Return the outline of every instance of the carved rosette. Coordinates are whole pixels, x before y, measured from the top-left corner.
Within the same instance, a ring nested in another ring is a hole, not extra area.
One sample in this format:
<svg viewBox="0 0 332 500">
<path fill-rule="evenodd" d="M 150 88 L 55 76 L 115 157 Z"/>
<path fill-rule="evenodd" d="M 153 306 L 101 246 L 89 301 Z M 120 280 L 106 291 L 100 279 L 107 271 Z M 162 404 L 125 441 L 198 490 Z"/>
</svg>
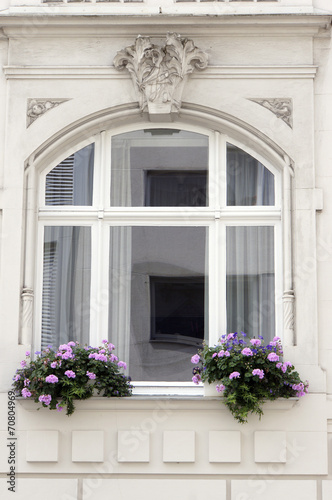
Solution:
<svg viewBox="0 0 332 500">
<path fill-rule="evenodd" d="M 129 46 L 117 53 L 113 61 L 116 69 L 121 70 L 127 69 L 131 76 L 138 95 L 139 104 L 142 111 L 147 111 L 151 114 L 167 114 L 178 112 L 181 106 L 183 88 L 189 74 L 196 70 L 204 70 L 207 66 L 208 58 L 206 53 L 196 47 L 191 39 L 181 38 L 177 33 L 167 33 L 165 46 L 159 46 L 151 43 L 150 38 L 138 36 L 134 45 Z"/>
<path fill-rule="evenodd" d="M 27 104 L 27 128 L 38 118 L 51 109 L 58 106 L 62 103 L 67 101 L 70 99 L 28 99 Z"/>
<path fill-rule="evenodd" d="M 269 110 L 276 115 L 276 117 L 282 120 L 291 128 L 293 128 L 293 106 L 292 99 L 288 98 L 278 98 L 260 99 L 252 98 L 248 99 L 264 107 Z"/>
</svg>

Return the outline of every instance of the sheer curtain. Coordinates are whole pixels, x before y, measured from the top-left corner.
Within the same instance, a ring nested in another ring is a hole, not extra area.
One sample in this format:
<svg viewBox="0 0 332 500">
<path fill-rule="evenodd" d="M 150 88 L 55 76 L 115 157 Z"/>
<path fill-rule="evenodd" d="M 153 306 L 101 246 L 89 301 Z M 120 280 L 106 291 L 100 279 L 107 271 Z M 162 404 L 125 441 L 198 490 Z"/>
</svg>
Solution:
<svg viewBox="0 0 332 500">
<path fill-rule="evenodd" d="M 270 226 L 234 226 L 226 228 L 226 252 L 227 264 L 226 289 L 227 311 L 227 332 L 243 331 L 253 338 L 261 335 L 267 340 L 272 339 L 275 333 L 275 306 L 274 247 L 274 228 Z"/>
<path fill-rule="evenodd" d="M 275 201 L 274 186 L 274 175 L 263 165 L 247 153 L 234 146 L 228 145 L 227 148 L 227 206 L 247 206 L 262 205 L 269 206 L 274 205 Z"/>
<path fill-rule="evenodd" d="M 91 254 L 91 234 L 90 227 L 74 227 L 46 226 L 44 234 L 44 271 L 42 306 L 42 348 L 50 344 L 56 346 L 70 340 L 78 341 L 82 343 L 88 343 L 89 337 L 90 311 Z"/>
</svg>

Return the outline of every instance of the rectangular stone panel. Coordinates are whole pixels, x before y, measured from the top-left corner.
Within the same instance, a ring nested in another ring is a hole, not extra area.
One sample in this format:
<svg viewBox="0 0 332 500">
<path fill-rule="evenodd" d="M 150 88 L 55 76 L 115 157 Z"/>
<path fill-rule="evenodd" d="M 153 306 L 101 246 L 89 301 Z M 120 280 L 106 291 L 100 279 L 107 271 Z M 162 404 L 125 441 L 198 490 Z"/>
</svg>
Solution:
<svg viewBox="0 0 332 500">
<path fill-rule="evenodd" d="M 185 500 L 207 499 L 216 500 L 226 500 L 226 480 L 206 480 L 191 478 L 193 479 L 100 479 L 95 488 L 89 487 L 89 479 L 83 479 L 83 500 L 99 500 L 112 498 L 130 500 Z"/>
<path fill-rule="evenodd" d="M 256 480 L 235 480 L 231 482 L 231 500 L 304 500 L 317 500 L 316 481 L 312 480 L 280 480 L 276 478 L 272 480 L 258 479 Z"/>
<path fill-rule="evenodd" d="M 163 462 L 195 462 L 195 431 L 164 431 L 163 436 Z"/>
<path fill-rule="evenodd" d="M 209 462 L 241 462 L 241 433 L 237 431 L 209 431 Z"/>
<path fill-rule="evenodd" d="M 59 433 L 58 431 L 27 431 L 26 456 L 26 462 L 58 462 L 58 455 Z"/>
<path fill-rule="evenodd" d="M 140 430 L 139 431 L 131 430 L 123 430 L 118 432 L 118 462 L 149 462 L 150 458 L 150 437 L 149 432 Z"/>
<path fill-rule="evenodd" d="M 270 463 L 286 463 L 286 433 L 282 431 L 256 431 L 254 437 L 254 444 L 255 448 L 254 450 L 255 462 Z"/>
<path fill-rule="evenodd" d="M 0 478 L 0 493 L 1 500 L 46 500 L 77 500 L 77 479 L 45 478 L 17 478 L 14 492 L 7 489 L 9 485 L 7 484 L 6 479 Z"/>
<path fill-rule="evenodd" d="M 99 431 L 94 430 L 92 431 L 72 431 L 72 462 L 102 462 L 104 459 L 104 431 Z"/>
</svg>

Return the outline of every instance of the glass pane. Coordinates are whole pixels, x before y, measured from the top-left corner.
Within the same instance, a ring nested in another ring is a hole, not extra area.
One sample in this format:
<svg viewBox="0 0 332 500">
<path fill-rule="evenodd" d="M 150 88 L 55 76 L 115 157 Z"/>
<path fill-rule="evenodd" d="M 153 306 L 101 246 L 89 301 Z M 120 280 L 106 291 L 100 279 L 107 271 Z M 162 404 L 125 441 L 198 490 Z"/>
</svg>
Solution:
<svg viewBox="0 0 332 500">
<path fill-rule="evenodd" d="M 227 333 L 243 331 L 252 337 L 263 336 L 265 340 L 271 340 L 275 334 L 275 279 L 274 256 L 274 226 L 244 227 L 227 227 L 226 235 L 227 239 L 227 274 L 226 278 L 227 322 Z"/>
<path fill-rule="evenodd" d="M 129 363 L 129 373 L 133 380 L 150 381 L 190 381 L 192 374 L 191 356 L 197 352 L 197 346 L 202 344 L 204 333 L 207 334 L 207 281 L 206 277 L 207 239 L 207 227 L 113 227 L 110 233 L 110 330 L 109 339 L 118 346 L 119 355 Z"/>
<path fill-rule="evenodd" d="M 112 142 L 111 206 L 204 206 L 208 205 L 207 194 L 208 150 L 208 138 L 200 134 L 177 130 L 164 129 L 142 130 L 114 136 Z"/>
<path fill-rule="evenodd" d="M 89 339 L 90 307 L 91 254 L 91 232 L 89 227 L 71 227 L 45 226 L 44 240 L 43 283 L 42 310 L 42 348 L 49 344 L 56 346 L 70 340 L 88 343 Z"/>
<path fill-rule="evenodd" d="M 73 205 L 88 206 L 92 205 L 93 181 L 94 159 L 94 144 L 91 144 L 69 156 L 49 172 L 46 177 L 45 200 L 45 205 Z"/>
<path fill-rule="evenodd" d="M 275 204 L 274 181 L 274 175 L 257 160 L 242 150 L 228 143 L 227 148 L 227 206 L 245 206 L 266 205 L 270 206 Z"/>
</svg>

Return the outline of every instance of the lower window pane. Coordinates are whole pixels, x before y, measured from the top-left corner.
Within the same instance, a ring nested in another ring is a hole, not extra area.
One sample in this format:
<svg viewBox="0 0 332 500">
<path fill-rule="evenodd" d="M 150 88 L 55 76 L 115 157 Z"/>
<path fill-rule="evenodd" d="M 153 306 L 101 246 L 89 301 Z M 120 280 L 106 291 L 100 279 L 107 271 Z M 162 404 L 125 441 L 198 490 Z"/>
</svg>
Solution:
<svg viewBox="0 0 332 500">
<path fill-rule="evenodd" d="M 269 226 L 247 227 L 227 227 L 226 237 L 227 241 L 227 278 L 226 282 L 227 318 L 227 333 L 243 331 L 251 337 L 263 336 L 265 340 L 271 340 L 275 334 L 275 280 L 274 257 L 274 227 Z"/>
<path fill-rule="evenodd" d="M 43 283 L 42 312 L 42 349 L 49 344 L 55 346 L 73 340 L 88 344 L 89 338 L 90 308 L 91 253 L 91 233 L 89 227 L 71 227 L 45 226 L 44 240 Z"/>
<path fill-rule="evenodd" d="M 206 227 L 113 227 L 110 233 L 110 340 L 118 345 L 119 355 L 129 362 L 129 373 L 134 381 L 190 381 L 192 374 L 191 356 L 197 352 L 197 346 L 201 344 L 207 331 L 207 281 L 206 277 L 207 231 Z"/>
</svg>

